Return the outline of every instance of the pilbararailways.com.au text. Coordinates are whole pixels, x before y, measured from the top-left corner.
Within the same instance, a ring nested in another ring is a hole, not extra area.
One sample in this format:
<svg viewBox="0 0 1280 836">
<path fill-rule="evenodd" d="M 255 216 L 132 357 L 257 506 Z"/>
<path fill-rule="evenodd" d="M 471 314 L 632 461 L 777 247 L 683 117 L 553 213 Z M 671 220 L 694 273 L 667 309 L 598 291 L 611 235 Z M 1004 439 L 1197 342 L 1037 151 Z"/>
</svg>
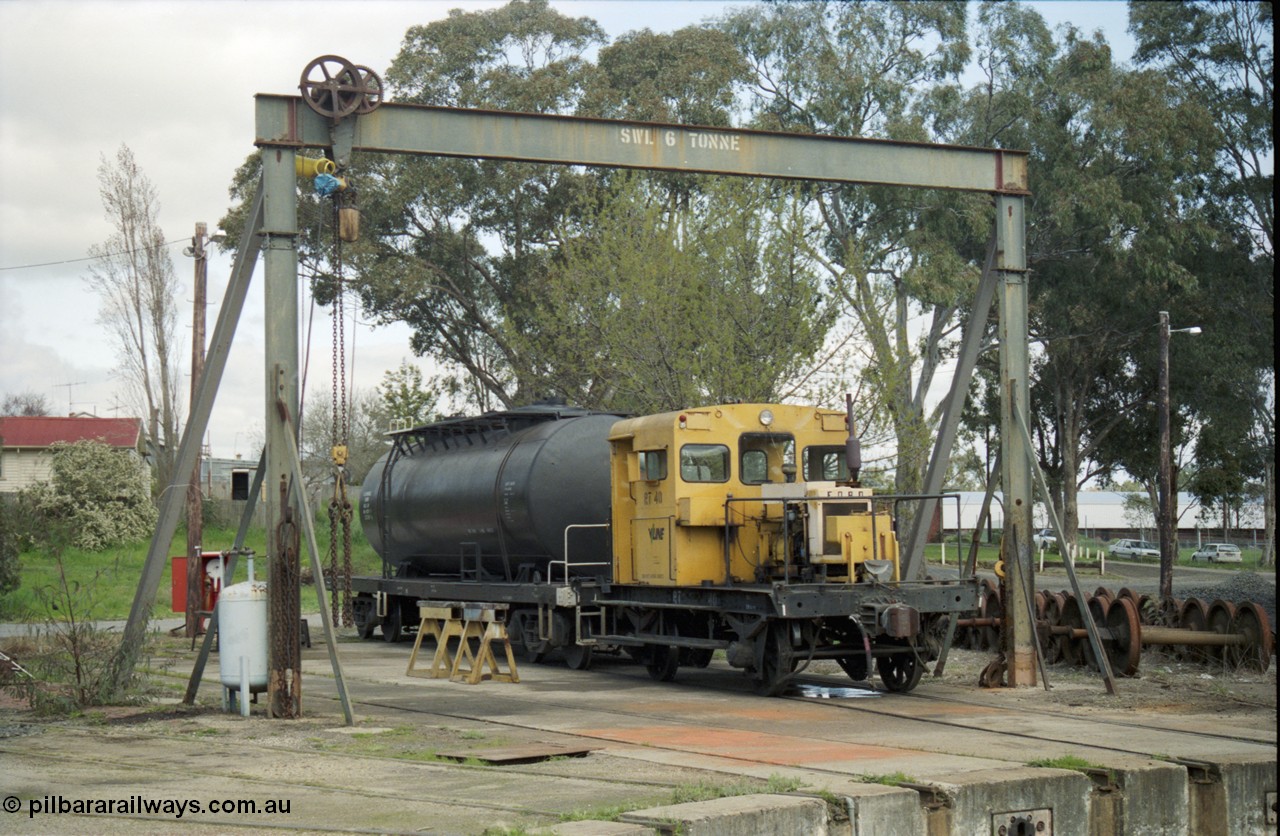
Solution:
<svg viewBox="0 0 1280 836">
<path fill-rule="evenodd" d="M 266 799 L 259 801 L 251 799 L 163 799 L 149 798 L 139 795 L 100 799 L 78 799 L 55 794 L 24 800 L 10 794 L 2 800 L 4 813 L 20 813 L 25 809 L 28 818 L 44 815 L 106 815 L 129 816 L 168 816 L 179 820 L 185 815 L 211 814 L 218 815 L 288 815 L 291 811 L 291 799 Z"/>
</svg>

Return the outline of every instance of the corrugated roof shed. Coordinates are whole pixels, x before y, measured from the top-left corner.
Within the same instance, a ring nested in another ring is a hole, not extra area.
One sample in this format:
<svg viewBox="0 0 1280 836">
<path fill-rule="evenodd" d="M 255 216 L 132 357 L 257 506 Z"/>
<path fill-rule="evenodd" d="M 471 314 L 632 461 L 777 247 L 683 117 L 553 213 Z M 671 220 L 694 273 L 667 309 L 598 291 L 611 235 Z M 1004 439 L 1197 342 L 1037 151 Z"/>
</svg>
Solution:
<svg viewBox="0 0 1280 836">
<path fill-rule="evenodd" d="M 136 418 L 58 417 L 45 416 L 32 417 L 0 417 L 0 445 L 6 448 L 40 449 L 47 448 L 57 442 L 74 442 L 84 440 L 100 441 L 116 448 L 134 448 L 138 446 L 141 430 L 141 420 Z"/>
</svg>

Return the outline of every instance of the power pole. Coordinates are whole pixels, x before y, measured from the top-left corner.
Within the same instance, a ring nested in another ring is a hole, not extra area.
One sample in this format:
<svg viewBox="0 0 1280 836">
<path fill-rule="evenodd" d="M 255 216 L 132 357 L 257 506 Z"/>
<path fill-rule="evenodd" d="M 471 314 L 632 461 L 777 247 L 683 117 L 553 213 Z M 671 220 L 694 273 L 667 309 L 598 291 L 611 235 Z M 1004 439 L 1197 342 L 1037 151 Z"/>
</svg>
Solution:
<svg viewBox="0 0 1280 836">
<path fill-rule="evenodd" d="M 185 615 L 187 637 L 195 637 L 199 632 L 203 595 L 202 526 L 201 456 L 197 456 L 197 460 L 188 484 L 187 495 L 187 597 Z M 204 367 L 207 272 L 207 259 L 204 246 L 207 238 L 207 224 L 197 221 L 190 254 L 194 257 L 194 299 L 191 376 L 191 414 L 194 414 L 197 394 Z"/>
</svg>

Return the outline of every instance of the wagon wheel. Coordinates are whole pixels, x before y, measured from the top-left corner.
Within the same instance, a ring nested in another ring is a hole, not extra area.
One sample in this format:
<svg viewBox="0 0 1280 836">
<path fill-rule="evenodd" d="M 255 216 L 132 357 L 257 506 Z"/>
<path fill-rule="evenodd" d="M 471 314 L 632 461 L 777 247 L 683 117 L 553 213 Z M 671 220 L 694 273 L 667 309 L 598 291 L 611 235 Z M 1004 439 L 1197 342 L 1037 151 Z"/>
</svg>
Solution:
<svg viewBox="0 0 1280 836">
<path fill-rule="evenodd" d="M 391 643 L 400 642 L 404 637 L 404 632 L 401 608 L 396 600 L 392 600 L 387 602 L 387 611 L 381 623 L 381 630 L 384 641 Z"/>
<path fill-rule="evenodd" d="M 566 665 L 573 670 L 585 670 L 589 668 L 593 657 L 593 648 L 588 646 L 573 644 L 566 646 L 562 649 Z"/>
<path fill-rule="evenodd" d="M 1232 623 L 1235 617 L 1235 606 L 1230 602 L 1222 600 L 1214 600 L 1209 607 L 1207 617 L 1207 629 L 1222 636 L 1232 632 Z M 1212 663 L 1225 662 L 1228 658 L 1225 652 L 1226 648 L 1216 647 L 1206 648 L 1208 660 Z"/>
<path fill-rule="evenodd" d="M 1109 588 L 1101 586 L 1093 592 L 1093 598 L 1104 598 L 1109 603 L 1116 598 L 1115 596 Z"/>
<path fill-rule="evenodd" d="M 1109 606 L 1106 613 L 1106 624 L 1112 634 L 1112 639 L 1104 645 L 1111 666 L 1116 675 L 1128 677 L 1136 675 L 1139 667 L 1142 647 L 1139 622 L 1136 609 L 1129 598 L 1116 598 Z"/>
<path fill-rule="evenodd" d="M 1058 643 L 1062 659 L 1069 664 L 1078 666 L 1084 663 L 1082 643 L 1088 639 L 1077 639 L 1069 633 L 1064 633 L 1058 637 Z M 1061 612 L 1060 622 L 1063 627 L 1067 627 L 1073 630 L 1083 628 L 1084 623 L 1074 595 L 1068 594 L 1064 596 Z"/>
<path fill-rule="evenodd" d="M 1180 629 L 1202 632 L 1208 629 L 1208 608 L 1199 598 L 1191 597 L 1183 602 L 1179 617 L 1178 625 Z M 1210 658 L 1205 647 L 1193 645 L 1173 645 L 1175 658 L 1182 658 L 1197 662 L 1206 662 Z"/>
<path fill-rule="evenodd" d="M 1053 635 L 1053 629 L 1061 626 L 1064 597 L 1061 593 L 1053 593 L 1046 596 L 1046 603 L 1044 620 L 1047 628 L 1045 640 L 1042 645 L 1045 656 L 1045 663 L 1051 665 L 1063 660 L 1062 646 L 1058 636 Z"/>
<path fill-rule="evenodd" d="M 537 639 L 533 614 L 524 610 L 519 610 L 512 614 L 508 632 L 513 651 L 518 659 L 529 662 L 537 663 L 542 661 L 548 650 L 548 641 Z M 535 639 L 531 643 L 530 638 Z"/>
<path fill-rule="evenodd" d="M 1002 619 L 1004 614 L 999 588 L 993 584 L 989 584 L 983 591 L 980 608 L 980 616 L 984 619 Z M 1001 627 L 997 625 L 991 626 L 986 626 L 979 628 L 981 635 L 981 649 L 991 651 L 999 651 L 1000 645 Z"/>
<path fill-rule="evenodd" d="M 1047 607 L 1050 594 L 1045 590 L 1041 589 L 1036 591 L 1034 598 L 1034 607 L 1036 619 L 1043 620 L 1046 616 Z"/>
<path fill-rule="evenodd" d="M 1096 627 L 1105 627 L 1107 623 L 1107 614 L 1111 604 L 1110 596 L 1095 596 L 1088 602 L 1088 610 Z M 1091 640 L 1087 635 L 1081 639 L 1083 657 L 1087 666 L 1096 670 L 1101 670 L 1100 665 L 1094 654 Z M 1107 652 L 1105 645 L 1102 652 Z"/>
<path fill-rule="evenodd" d="M 1134 606 L 1136 611 L 1140 612 L 1141 600 L 1141 596 L 1135 591 L 1128 587 L 1122 587 L 1118 592 L 1116 598 L 1124 598 L 1130 600 Z"/>
<path fill-rule="evenodd" d="M 303 99 L 313 111 L 322 116 L 336 120 L 356 112 L 365 99 L 364 79 L 357 67 L 344 58 L 334 55 L 324 55 L 310 61 L 302 72 L 299 87 Z M 379 96 L 381 83 L 379 78 Z"/>
<path fill-rule="evenodd" d="M 1273 649 L 1272 631 L 1266 612 L 1253 602 L 1243 602 L 1237 606 L 1230 632 L 1245 636 L 1247 640 L 1244 645 L 1227 647 L 1227 659 L 1232 665 L 1263 674 L 1268 670 Z"/>
<path fill-rule="evenodd" d="M 889 691 L 897 693 L 906 693 L 915 688 L 923 674 L 924 667 L 911 649 L 908 648 L 904 651 L 876 658 L 877 671 L 882 682 Z"/>
</svg>

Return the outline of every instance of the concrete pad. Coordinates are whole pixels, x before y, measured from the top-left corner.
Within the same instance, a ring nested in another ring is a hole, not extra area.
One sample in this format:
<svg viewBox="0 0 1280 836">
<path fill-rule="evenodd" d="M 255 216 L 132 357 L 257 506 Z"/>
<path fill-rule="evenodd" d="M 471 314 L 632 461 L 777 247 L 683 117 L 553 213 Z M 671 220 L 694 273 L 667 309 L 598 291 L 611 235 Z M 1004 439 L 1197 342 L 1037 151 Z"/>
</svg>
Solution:
<svg viewBox="0 0 1280 836">
<path fill-rule="evenodd" d="M 1122 757 L 1103 761 L 1104 769 L 1089 773 L 1095 785 L 1090 801 L 1090 826 L 1093 833 L 1122 833 L 1128 836 L 1185 836 L 1189 833 L 1189 802 L 1186 769 L 1178 764 L 1148 759 Z"/>
<path fill-rule="evenodd" d="M 826 803 L 820 799 L 786 795 L 761 795 L 737 796 L 647 809 L 624 814 L 619 821 L 644 825 L 663 833 L 679 832 L 683 836 L 793 836 L 800 833 L 809 836 L 828 836 Z"/>
<path fill-rule="evenodd" d="M 928 832 L 950 834 L 999 834 L 1001 825 L 1008 826 L 1013 833 L 1018 821 L 1047 814 L 1054 836 L 1089 836 L 1089 800 L 1094 784 L 1082 773 L 1065 770 L 1028 767 L 1003 769 L 971 772 L 946 780 L 934 780 L 927 782 L 943 802 L 927 799 Z"/>
<path fill-rule="evenodd" d="M 1272 834 L 1277 832 L 1274 807 L 1277 784 L 1276 761 L 1274 757 L 1233 755 L 1225 757 L 1207 756 L 1202 764 L 1184 762 L 1189 775 L 1190 832 L 1199 836 L 1253 836 L 1257 834 Z"/>
<path fill-rule="evenodd" d="M 851 836 L 875 836 L 892 833 L 926 833 L 926 815 L 921 803 L 920 795 L 916 790 L 878 784 L 860 784 L 848 787 L 842 793 L 849 811 L 850 829 Z"/>
</svg>

